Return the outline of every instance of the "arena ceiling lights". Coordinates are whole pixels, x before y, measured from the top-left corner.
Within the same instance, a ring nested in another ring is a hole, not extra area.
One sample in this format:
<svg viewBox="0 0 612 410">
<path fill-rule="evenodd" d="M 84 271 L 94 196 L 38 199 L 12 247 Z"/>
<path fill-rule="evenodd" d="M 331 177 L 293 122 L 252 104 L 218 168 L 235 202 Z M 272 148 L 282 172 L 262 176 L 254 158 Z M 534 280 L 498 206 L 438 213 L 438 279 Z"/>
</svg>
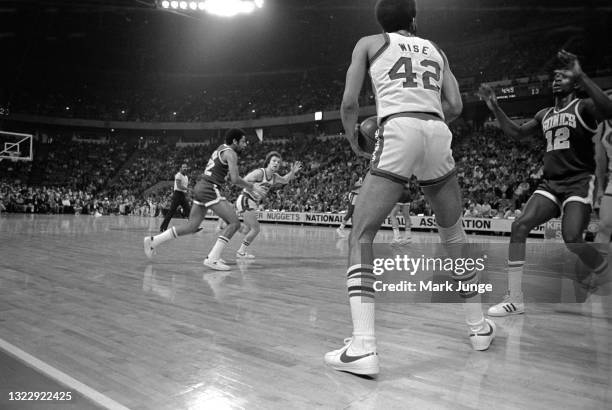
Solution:
<svg viewBox="0 0 612 410">
<path fill-rule="evenodd" d="M 174 0 L 162 0 L 157 3 L 162 9 L 191 12 L 206 12 L 210 14 L 226 17 L 231 17 L 240 14 L 248 14 L 263 7 L 264 0 L 214 0 L 196 1 Z"/>
</svg>

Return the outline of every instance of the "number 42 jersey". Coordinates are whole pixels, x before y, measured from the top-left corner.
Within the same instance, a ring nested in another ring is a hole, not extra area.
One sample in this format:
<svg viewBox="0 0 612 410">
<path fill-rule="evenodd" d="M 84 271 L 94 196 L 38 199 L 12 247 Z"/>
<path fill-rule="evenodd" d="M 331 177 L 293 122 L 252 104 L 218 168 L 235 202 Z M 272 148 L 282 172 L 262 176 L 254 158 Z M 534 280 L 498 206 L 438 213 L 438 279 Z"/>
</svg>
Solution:
<svg viewBox="0 0 612 410">
<path fill-rule="evenodd" d="M 436 45 L 430 41 L 416 36 L 406 36 L 395 33 L 382 33 L 385 37 L 385 43 L 369 61 L 370 66 L 369 70 L 376 98 L 378 121 L 393 114 L 405 112 L 417 112 L 434 114 L 444 119 L 441 101 L 441 90 L 445 60 Z"/>
<path fill-rule="evenodd" d="M 546 110 L 541 123 L 543 133 L 546 140 L 546 150 L 544 158 L 543 178 L 551 180 L 563 180 L 577 175 L 594 174 L 596 166 L 593 136 L 597 130 L 598 124 L 594 118 L 583 118 L 580 114 L 579 107 L 582 100 L 576 98 L 561 109 L 550 108 Z"/>
</svg>

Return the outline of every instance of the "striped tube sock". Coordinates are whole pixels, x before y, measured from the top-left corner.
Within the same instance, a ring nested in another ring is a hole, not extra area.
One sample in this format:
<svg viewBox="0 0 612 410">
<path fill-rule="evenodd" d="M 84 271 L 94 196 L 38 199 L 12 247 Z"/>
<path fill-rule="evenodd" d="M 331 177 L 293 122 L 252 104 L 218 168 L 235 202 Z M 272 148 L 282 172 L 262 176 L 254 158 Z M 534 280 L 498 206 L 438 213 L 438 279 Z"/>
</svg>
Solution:
<svg viewBox="0 0 612 410">
<path fill-rule="evenodd" d="M 242 254 L 246 253 L 247 249 L 247 248 L 250 244 L 251 243 L 245 240 L 244 240 L 241 245 L 241 246 L 238 251 L 238 252 Z"/>
<path fill-rule="evenodd" d="M 478 285 L 479 281 L 479 272 L 475 270 L 471 270 L 460 275 L 452 273 L 451 278 L 458 283 L 461 283 L 462 288 L 459 292 L 460 296 L 464 299 L 464 311 L 467 324 L 472 332 L 477 332 L 483 329 L 484 322 L 484 317 L 481 304 L 481 296 L 477 291 L 471 290 L 464 290 L 471 285 Z"/>
<path fill-rule="evenodd" d="M 210 252 L 208 256 L 208 259 L 214 260 L 218 260 L 221 256 L 223 250 L 228 243 L 229 239 L 223 236 L 219 236 L 215 244 Z"/>
<path fill-rule="evenodd" d="M 375 334 L 375 302 L 374 289 L 373 285 L 375 278 L 372 265 L 358 264 L 348 268 L 347 273 L 347 284 L 351 313 L 353 324 L 353 336 L 356 338 L 372 338 Z"/>
<path fill-rule="evenodd" d="M 522 301 L 523 294 L 522 291 L 522 279 L 524 268 L 525 261 L 512 261 L 508 260 L 508 289 L 511 300 L 518 300 Z"/>
<path fill-rule="evenodd" d="M 170 228 L 164 231 L 164 232 L 157 235 L 153 237 L 153 242 L 154 246 L 157 246 L 161 244 L 170 240 L 178 238 L 175 227 Z"/>
</svg>

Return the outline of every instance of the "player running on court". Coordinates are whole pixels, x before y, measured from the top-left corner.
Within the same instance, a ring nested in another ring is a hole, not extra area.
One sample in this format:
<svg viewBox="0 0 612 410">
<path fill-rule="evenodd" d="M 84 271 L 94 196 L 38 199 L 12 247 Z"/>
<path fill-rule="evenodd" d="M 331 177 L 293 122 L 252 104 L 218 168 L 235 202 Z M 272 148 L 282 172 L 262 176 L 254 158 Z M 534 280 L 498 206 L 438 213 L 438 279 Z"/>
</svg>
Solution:
<svg viewBox="0 0 612 410">
<path fill-rule="evenodd" d="M 219 146 L 212 154 L 204 171 L 193 190 L 193 204 L 188 222 L 178 227 L 173 227 L 156 236 L 149 236 L 144 238 L 144 252 L 148 258 L 152 258 L 156 248 L 165 242 L 179 237 L 197 232 L 200 224 L 205 218 L 207 209 L 211 209 L 221 218 L 227 222 L 227 226 L 218 238 L 208 256 L 204 261 L 204 265 L 216 270 L 231 270 L 221 259 L 221 253 L 231 238 L 240 227 L 240 221 L 233 207 L 220 193 L 220 188 L 225 182 L 226 177 L 229 172 L 231 182 L 244 188 L 256 196 L 265 194 L 266 190 L 258 184 L 245 181 L 238 174 L 238 157 L 237 152 L 243 151 L 247 147 L 246 133 L 240 129 L 230 129 L 225 136 L 225 143 Z"/>
</svg>

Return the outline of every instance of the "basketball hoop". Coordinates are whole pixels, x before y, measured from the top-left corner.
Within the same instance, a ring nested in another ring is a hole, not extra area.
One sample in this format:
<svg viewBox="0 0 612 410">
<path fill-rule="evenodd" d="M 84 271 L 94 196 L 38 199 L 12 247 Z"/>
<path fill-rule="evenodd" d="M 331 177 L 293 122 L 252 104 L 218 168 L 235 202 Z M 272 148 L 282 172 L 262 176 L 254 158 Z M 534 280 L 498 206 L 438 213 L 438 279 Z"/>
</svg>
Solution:
<svg viewBox="0 0 612 410">
<path fill-rule="evenodd" d="M 32 134 L 18 133 L 0 130 L 0 159 L 9 159 L 14 163 L 20 161 L 33 161 L 33 138 Z"/>
</svg>

